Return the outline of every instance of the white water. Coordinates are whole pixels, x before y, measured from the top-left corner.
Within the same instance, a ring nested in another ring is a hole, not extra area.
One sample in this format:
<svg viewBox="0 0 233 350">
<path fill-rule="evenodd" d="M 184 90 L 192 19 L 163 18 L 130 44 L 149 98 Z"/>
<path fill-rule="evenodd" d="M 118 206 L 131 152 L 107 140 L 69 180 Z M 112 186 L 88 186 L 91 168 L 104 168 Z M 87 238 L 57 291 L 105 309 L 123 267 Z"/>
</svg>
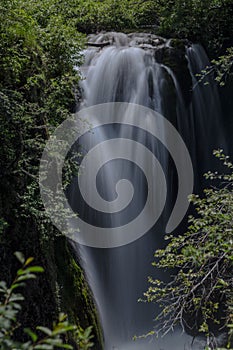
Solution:
<svg viewBox="0 0 233 350">
<path fill-rule="evenodd" d="M 171 120 L 185 141 L 191 154 L 196 174 L 196 188 L 198 188 L 202 172 L 209 169 L 212 150 L 223 144 L 223 136 L 219 133 L 221 112 L 217 89 L 212 83 L 207 87 L 198 84 L 195 75 L 209 63 L 203 48 L 197 45 L 187 48 L 186 52 L 189 68 L 193 83 L 193 94 L 189 107 L 185 106 L 181 89 L 176 76 L 170 68 L 156 62 L 153 53 L 156 47 L 160 48 L 162 44 L 169 46 L 170 41 L 143 34 L 126 36 L 125 34 L 109 33 L 111 34 L 92 36 L 90 41 L 97 43 L 105 42 L 110 40 L 112 44 L 101 49 L 91 47 L 85 51 L 86 60 L 82 70 L 84 78 L 82 83 L 83 95 L 82 108 L 106 102 L 130 102 L 145 106 L 168 116 L 170 110 L 175 110 L 171 116 Z M 158 312 L 158 306 L 136 302 L 147 288 L 147 275 L 162 277 L 160 272 L 151 267 L 154 251 L 163 244 L 163 234 L 177 188 L 175 170 L 164 147 L 148 135 L 131 128 L 113 126 L 95 130 L 92 135 L 81 141 L 85 150 L 89 150 L 95 145 L 104 140 L 119 137 L 126 137 L 137 141 L 150 148 L 160 161 L 167 176 L 169 200 L 160 221 L 142 238 L 128 245 L 117 248 L 107 249 L 90 248 L 82 246 L 77 247 L 78 254 L 81 259 L 97 305 L 103 330 L 105 343 L 105 350 L 162 350 L 203 349 L 203 345 L 199 339 L 192 342 L 192 337 L 182 334 L 180 329 L 162 339 L 131 340 L 134 335 L 142 335 L 153 328 L 153 320 Z M 76 207 L 80 216 L 100 226 L 113 227 L 122 225 L 136 215 L 144 206 L 146 194 L 146 187 L 145 180 L 138 170 L 125 162 L 119 160 L 114 163 L 108 164 L 99 175 L 97 184 L 103 198 L 110 201 L 114 199 L 115 193 L 115 185 L 119 179 L 126 178 L 130 180 L 135 190 L 134 204 L 128 210 L 117 214 L 100 214 L 83 205 Z M 176 97 L 176 106 L 171 106 L 167 97 L 172 84 Z M 74 188 L 71 201 L 76 202 L 76 192 Z M 87 183 L 90 175 L 86 174 Z"/>
</svg>

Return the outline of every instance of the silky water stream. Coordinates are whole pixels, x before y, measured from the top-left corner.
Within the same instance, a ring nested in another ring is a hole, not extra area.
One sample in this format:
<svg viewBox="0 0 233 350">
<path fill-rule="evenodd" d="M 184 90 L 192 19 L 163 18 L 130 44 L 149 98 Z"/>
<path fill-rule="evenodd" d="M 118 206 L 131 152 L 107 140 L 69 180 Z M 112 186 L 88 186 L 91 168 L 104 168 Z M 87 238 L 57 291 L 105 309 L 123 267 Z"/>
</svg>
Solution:
<svg viewBox="0 0 233 350">
<path fill-rule="evenodd" d="M 184 333 L 178 328 L 172 333 L 158 339 L 149 338 L 133 341 L 133 336 L 145 334 L 155 326 L 154 319 L 159 312 L 158 305 L 138 302 L 148 287 L 147 277 L 151 275 L 160 279 L 162 273 L 151 266 L 154 250 L 163 246 L 166 226 L 177 198 L 180 184 L 175 161 L 166 147 L 162 143 L 163 136 L 167 131 L 162 119 L 157 121 L 161 138 L 145 131 L 153 129 L 153 122 L 146 118 L 143 122 L 146 128 L 140 128 L 132 123 L 124 123 L 124 119 L 129 117 L 122 115 L 122 123 L 104 124 L 93 128 L 79 139 L 82 151 L 81 161 L 91 150 L 95 149 L 92 162 L 102 166 L 92 167 L 82 166 L 81 173 L 84 191 L 79 190 L 79 178 L 74 178 L 67 194 L 71 206 L 83 221 L 95 227 L 104 228 L 109 231 L 115 228 L 120 231 L 126 229 L 128 223 L 140 215 L 147 201 L 148 194 L 152 186 L 155 198 L 151 205 L 155 207 L 162 197 L 160 182 L 166 181 L 167 191 L 162 214 L 158 213 L 158 220 L 146 233 L 126 244 L 117 244 L 117 237 L 109 236 L 107 245 L 97 247 L 74 244 L 79 259 L 82 263 L 96 303 L 103 330 L 105 350 L 149 350 L 153 349 L 162 350 L 203 349 L 202 341 Z M 177 50 L 171 46 L 171 41 L 148 34 L 135 34 L 107 33 L 89 37 L 89 47 L 85 52 L 85 63 L 80 69 L 84 78 L 81 84 L 82 94 L 81 110 L 96 105 L 107 104 L 104 113 L 112 114 L 112 103 L 129 103 L 146 107 L 163 115 L 172 123 L 185 142 L 191 156 L 194 172 L 194 191 L 199 191 L 202 187 L 202 173 L 212 167 L 212 152 L 214 148 L 224 147 L 224 134 L 221 130 L 221 109 L 217 88 L 209 76 L 209 85 L 199 84 L 196 75 L 210 63 L 201 45 L 186 44 L 184 51 L 184 60 L 190 81 L 190 89 L 185 96 L 184 89 L 175 69 L 160 58 L 160 52 Z M 161 167 L 152 168 L 150 156 L 143 155 L 140 144 L 155 155 Z M 91 207 L 91 197 L 94 192 L 93 185 L 100 196 L 99 202 L 104 201 L 102 207 L 98 211 L 98 200 L 95 208 Z M 118 202 L 124 191 L 129 193 L 130 200 L 119 207 Z M 152 182 L 148 183 L 145 171 L 151 174 Z M 184 165 L 180 171 L 184 174 L 190 175 Z M 114 140 L 115 144 L 108 148 L 108 140 Z M 185 225 L 181 224 L 176 231 L 181 232 Z M 98 149 L 98 145 L 105 142 L 105 147 Z M 129 114 L 129 110 L 125 108 L 124 113 Z M 164 178 L 158 169 L 163 170 Z M 91 188 L 89 195 L 84 194 Z M 175 67 L 180 62 L 173 62 Z M 84 225 L 80 230 L 86 230 Z M 125 155 L 120 157 L 121 152 Z"/>
</svg>

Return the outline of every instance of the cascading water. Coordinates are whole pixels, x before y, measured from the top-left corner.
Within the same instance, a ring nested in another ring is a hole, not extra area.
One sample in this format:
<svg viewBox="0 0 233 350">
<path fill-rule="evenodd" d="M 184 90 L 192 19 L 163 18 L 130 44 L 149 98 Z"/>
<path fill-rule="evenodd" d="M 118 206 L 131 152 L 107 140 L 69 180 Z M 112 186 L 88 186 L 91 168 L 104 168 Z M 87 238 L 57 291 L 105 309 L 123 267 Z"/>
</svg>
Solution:
<svg viewBox="0 0 233 350">
<path fill-rule="evenodd" d="M 170 41 L 153 35 L 143 34 L 134 34 L 108 33 L 90 37 L 90 46 L 85 53 L 86 60 L 81 70 L 84 78 L 82 82 L 83 98 L 81 108 L 112 102 L 128 102 L 148 107 L 160 113 L 173 123 L 184 140 L 190 152 L 195 172 L 196 188 L 199 188 L 200 176 L 204 170 L 209 170 L 212 150 L 224 144 L 223 136 L 219 134 L 221 112 L 217 89 L 212 83 L 206 87 L 197 83 L 196 74 L 208 65 L 208 60 L 202 48 L 198 45 L 193 45 L 186 48 L 187 65 L 193 89 L 191 98 L 188 102 L 184 100 L 184 94 L 179 80 L 172 68 L 156 59 L 159 50 L 170 50 Z M 162 215 L 155 225 L 141 238 L 129 244 L 113 248 L 93 248 L 80 245 L 75 247 L 81 259 L 96 302 L 104 334 L 105 350 L 117 349 L 122 350 L 134 349 L 147 350 L 154 349 L 161 350 L 204 349 L 199 341 L 192 342 L 191 336 L 182 334 L 180 329 L 162 339 L 131 340 L 134 335 L 142 335 L 153 328 L 153 320 L 158 312 L 158 306 L 136 302 L 147 288 L 147 275 L 162 274 L 151 267 L 154 251 L 164 244 L 163 238 L 167 221 L 171 213 L 177 193 L 177 175 L 173 162 L 164 146 L 150 134 L 128 125 L 115 124 L 96 128 L 78 141 L 82 144 L 83 157 L 99 143 L 111 139 L 123 138 L 132 139 L 145 146 L 156 156 L 166 175 L 168 198 Z M 77 190 L 78 180 L 74 179 L 67 195 L 72 208 L 86 221 L 98 226 L 107 228 L 118 227 L 119 230 L 142 211 L 148 194 L 148 185 L 141 169 L 134 164 L 137 157 L 137 147 L 130 148 L 131 161 L 119 158 L 107 162 L 98 172 L 95 185 L 101 197 L 111 205 L 117 200 L 116 185 L 122 178 L 130 181 L 133 188 L 132 203 L 127 203 L 117 213 L 117 208 L 99 212 L 86 204 L 79 190 Z M 86 185 L 93 180 L 92 175 L 83 168 Z M 98 161 L 102 164 L 107 156 L 98 152 Z M 161 134 L 166 133 L 163 124 L 159 125 Z M 153 176 L 155 183 L 159 179 L 156 170 Z M 145 160 L 145 167 L 151 167 Z M 155 191 L 159 195 L 159 185 Z"/>
</svg>

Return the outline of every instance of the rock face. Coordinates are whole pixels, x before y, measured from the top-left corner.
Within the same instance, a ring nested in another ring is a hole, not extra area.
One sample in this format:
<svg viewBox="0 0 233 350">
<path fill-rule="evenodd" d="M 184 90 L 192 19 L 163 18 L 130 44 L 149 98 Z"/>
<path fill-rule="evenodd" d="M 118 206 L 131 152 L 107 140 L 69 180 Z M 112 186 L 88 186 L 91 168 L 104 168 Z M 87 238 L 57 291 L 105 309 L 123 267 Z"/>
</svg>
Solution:
<svg viewBox="0 0 233 350">
<path fill-rule="evenodd" d="M 101 327 L 98 319 L 96 307 L 94 303 L 93 298 L 82 269 L 79 264 L 76 256 L 71 246 L 65 237 L 61 236 L 55 242 L 55 264 L 57 271 L 57 282 L 60 287 L 60 298 L 62 309 L 69 317 L 71 324 L 81 325 L 84 329 L 91 325 L 93 327 L 92 330 L 94 345 L 92 349 L 97 350 L 102 349 L 103 345 L 103 341 L 101 331 Z"/>
<path fill-rule="evenodd" d="M 1 233 L 1 241 L 0 254 L 1 270 L 0 279 L 6 281 L 9 286 L 14 279 L 16 272 L 21 266 L 13 254 L 16 251 L 22 251 L 26 257 L 34 256 L 36 264 L 44 267 L 44 273 L 31 280 L 26 282 L 26 287 L 21 290 L 25 298 L 18 319 L 20 326 L 15 330 L 14 334 L 15 338 L 21 341 L 28 340 L 24 331 L 24 328 L 36 329 L 37 325 L 42 325 L 51 328 L 53 323 L 57 319 L 59 312 L 65 312 L 68 316 L 69 322 L 83 328 L 84 329 L 89 326 L 93 326 L 92 332 L 95 336 L 94 341 L 95 343 L 94 350 L 98 350 L 102 349 L 102 338 L 101 331 L 96 310 L 90 290 L 87 284 L 82 270 L 73 255 L 72 249 L 64 237 L 60 236 L 47 241 L 42 241 L 37 227 L 31 218 L 16 216 L 14 211 L 15 205 L 15 193 L 11 190 L 13 186 L 7 192 L 0 188 L 1 199 L 0 204 L 0 214 L 2 214 L 2 207 L 5 211 L 4 214 L 10 224 L 8 226 L 5 231 Z"/>
<path fill-rule="evenodd" d="M 167 45 L 161 45 L 154 53 L 157 62 L 165 65 L 172 69 L 172 70 L 176 76 L 183 94 L 184 101 L 189 104 L 191 100 L 192 88 L 192 79 L 188 67 L 188 63 L 186 57 L 186 46 L 190 45 L 186 40 L 176 39 L 169 40 Z"/>
</svg>

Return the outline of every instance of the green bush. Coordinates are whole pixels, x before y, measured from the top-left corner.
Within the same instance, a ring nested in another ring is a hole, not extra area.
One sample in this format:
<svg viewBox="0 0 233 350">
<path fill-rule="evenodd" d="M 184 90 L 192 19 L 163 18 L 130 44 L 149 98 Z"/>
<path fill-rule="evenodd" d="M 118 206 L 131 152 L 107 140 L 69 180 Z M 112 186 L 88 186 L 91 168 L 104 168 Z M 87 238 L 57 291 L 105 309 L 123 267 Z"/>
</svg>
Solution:
<svg viewBox="0 0 233 350">
<path fill-rule="evenodd" d="M 189 39 L 195 41 L 200 41 L 208 50 L 211 55 L 219 55 L 225 47 L 232 45 L 232 37 L 233 25 L 232 21 L 233 9 L 233 5 L 231 0 L 191 0 L 187 1 L 183 0 L 154 0 L 154 5 L 159 16 L 160 20 L 160 34 L 167 36 L 172 36 Z"/>
<path fill-rule="evenodd" d="M 203 333 L 207 338 L 207 349 L 217 348 L 212 330 L 216 325 L 217 333 L 223 330 L 229 329 L 229 339 L 226 345 L 227 349 L 231 347 L 233 316 L 233 281 L 232 277 L 233 259 L 233 165 L 220 150 L 214 154 L 222 161 L 229 171 L 224 175 L 210 172 L 206 174 L 206 179 L 221 181 L 219 188 L 213 187 L 205 190 L 203 198 L 192 194 L 190 199 L 196 208 L 197 216 L 189 216 L 189 230 L 184 234 L 177 237 L 172 236 L 166 237 L 168 243 L 165 248 L 156 251 L 154 266 L 164 270 L 177 268 L 178 271 L 169 283 L 149 277 L 150 286 L 145 295 L 147 302 L 158 302 L 163 309 L 157 318 L 161 321 L 161 327 L 154 332 L 166 332 L 172 330 L 175 325 L 179 324 L 185 329 L 197 334 Z"/>
<path fill-rule="evenodd" d="M 90 0 L 80 1 L 74 10 L 76 21 L 77 29 L 82 32 L 89 33 L 94 33 L 102 30 L 107 31 L 123 31 L 126 29 L 135 27 L 135 21 L 134 17 L 132 13 L 132 7 L 129 1 L 111 0 L 96 0 L 98 1 Z"/>
<path fill-rule="evenodd" d="M 52 329 L 41 326 L 37 326 L 35 331 L 25 327 L 24 331 L 28 336 L 29 340 L 25 342 L 20 342 L 15 339 L 15 330 L 20 326 L 17 320 L 17 317 L 21 309 L 21 303 L 24 299 L 23 295 L 18 291 L 25 287 L 25 282 L 31 279 L 35 279 L 37 273 L 43 272 L 43 268 L 39 266 L 31 266 L 32 258 L 25 259 L 22 253 L 16 252 L 15 254 L 22 266 L 17 272 L 16 277 L 11 285 L 8 287 L 5 281 L 0 281 L 0 346 L 1 350 L 51 350 L 59 348 L 68 349 L 73 349 L 73 347 L 65 342 L 67 332 L 73 332 L 73 336 L 79 345 L 80 349 L 87 350 L 93 347 L 91 331 L 92 327 L 88 327 L 85 331 L 76 326 L 70 325 L 65 314 L 60 313 L 58 322 L 54 324 Z"/>
</svg>

